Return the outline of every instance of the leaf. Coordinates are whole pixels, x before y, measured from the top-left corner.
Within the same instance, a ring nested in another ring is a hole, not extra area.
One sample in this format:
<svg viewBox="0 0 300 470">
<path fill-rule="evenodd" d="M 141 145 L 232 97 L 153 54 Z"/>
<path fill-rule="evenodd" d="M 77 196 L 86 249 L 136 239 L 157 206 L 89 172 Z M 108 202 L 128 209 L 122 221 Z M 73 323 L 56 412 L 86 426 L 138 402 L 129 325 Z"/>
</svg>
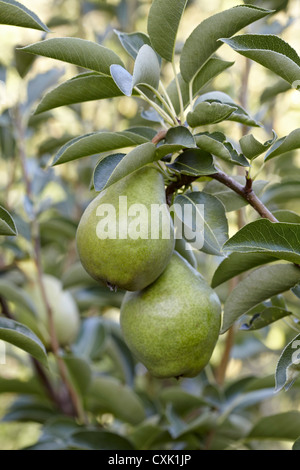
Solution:
<svg viewBox="0 0 300 470">
<path fill-rule="evenodd" d="M 53 407 L 41 400 L 35 397 L 27 396 L 26 397 L 20 396 L 12 404 L 9 408 L 8 411 L 2 419 L 3 422 L 11 422 L 15 421 L 20 422 L 32 422 L 43 423 L 53 417 L 55 413 Z"/>
<path fill-rule="evenodd" d="M 9 236 L 17 236 L 17 229 L 13 219 L 7 210 L 0 206 L 0 235 Z"/>
<path fill-rule="evenodd" d="M 227 44 L 236 51 L 246 57 L 255 61 L 269 69 L 292 85 L 295 82 L 300 79 L 300 58 L 295 50 L 287 43 L 279 37 L 274 35 L 244 34 L 230 39 L 224 38 L 219 40 Z"/>
<path fill-rule="evenodd" d="M 186 41 L 183 48 L 180 61 L 180 68 L 182 76 L 186 82 L 190 82 L 201 68 L 221 45 L 219 38 L 224 37 L 230 37 L 246 26 L 268 15 L 271 11 L 248 5 L 240 5 L 221 12 L 206 19 L 196 27 Z"/>
<path fill-rule="evenodd" d="M 248 224 L 241 229 L 226 242 L 223 248 L 224 252 L 257 253 L 264 253 L 276 258 L 296 263 L 300 263 L 300 224 L 282 223 L 273 223 L 266 219 L 259 219 L 249 224 Z"/>
<path fill-rule="evenodd" d="M 110 66 L 110 73 L 116 85 L 122 93 L 123 94 L 127 96 L 131 96 L 132 95 L 133 85 L 133 78 L 131 74 L 122 66 L 117 64 L 114 64 Z"/>
<path fill-rule="evenodd" d="M 222 121 L 227 119 L 236 109 L 235 107 L 228 105 L 215 102 L 211 103 L 205 102 L 201 102 L 196 105 L 193 111 L 187 114 L 187 123 L 193 128 L 205 125 L 218 123 Z"/>
<path fill-rule="evenodd" d="M 77 357 L 70 355 L 63 355 L 62 358 L 65 364 L 70 378 L 72 383 L 78 394 L 84 397 L 88 390 L 92 380 L 92 372 L 88 362 L 86 359 Z"/>
<path fill-rule="evenodd" d="M 31 54 L 25 52 L 20 49 L 15 48 L 14 52 L 15 64 L 17 70 L 21 78 L 24 78 L 27 74 L 31 68 L 31 67 L 36 59 L 36 57 Z"/>
<path fill-rule="evenodd" d="M 168 129 L 163 143 L 158 146 L 156 150 L 156 155 L 157 159 L 161 159 L 169 154 L 174 153 L 187 148 L 195 148 L 196 146 L 194 137 L 191 133 L 186 127 L 182 126 L 178 126 L 173 128 Z"/>
<path fill-rule="evenodd" d="M 140 145 L 127 154 L 116 154 L 110 155 L 100 160 L 95 169 L 93 178 L 95 191 L 101 191 L 110 186 L 121 179 L 146 165 L 156 160 L 155 149 L 155 144 L 148 142 Z"/>
<path fill-rule="evenodd" d="M 127 33 L 122 32 L 115 29 L 114 31 L 117 35 L 122 45 L 126 51 L 130 54 L 133 59 L 136 59 L 138 53 L 141 47 L 146 44 L 150 46 L 151 46 L 150 38 L 144 33 L 141 32 Z"/>
<path fill-rule="evenodd" d="M 238 318 L 260 303 L 278 294 L 280 294 L 294 287 L 300 280 L 300 269 L 291 264 L 279 264 L 260 268 L 250 273 L 248 277 L 239 283 L 237 287 L 233 290 L 227 299 L 224 306 L 224 311 L 222 333 L 226 332 L 234 323 Z"/>
<path fill-rule="evenodd" d="M 79 431 L 71 435 L 70 442 L 71 446 L 81 450 L 128 450 L 134 450 L 134 448 L 130 442 L 125 438 L 116 433 L 105 431 Z"/>
<path fill-rule="evenodd" d="M 289 83 L 284 80 L 280 79 L 275 84 L 271 86 L 266 88 L 262 94 L 261 93 L 260 100 L 261 104 L 262 104 L 277 97 L 278 94 L 283 93 L 291 89 L 291 87 Z"/>
<path fill-rule="evenodd" d="M 222 247 L 228 236 L 228 224 L 224 207 L 220 201 L 213 196 L 200 192 L 193 192 L 175 197 L 174 208 L 177 218 L 185 225 L 184 232 L 184 238 L 193 246 L 207 253 L 215 255 L 220 255 L 222 251 Z M 195 237 L 197 233 L 196 242 L 190 241 Z M 188 237 L 185 236 L 188 231 Z M 186 209 L 188 205 L 189 210 Z"/>
<path fill-rule="evenodd" d="M 91 317 L 83 320 L 80 333 L 78 338 L 76 342 L 72 347 L 73 351 L 76 356 L 80 356 L 84 358 L 94 360 L 98 359 L 105 348 L 107 336 L 105 328 L 102 319 L 97 317 Z"/>
<path fill-rule="evenodd" d="M 226 211 L 229 212 L 240 209 L 248 204 L 246 200 L 237 194 L 233 192 L 230 188 L 228 188 L 223 184 L 215 180 L 208 182 L 204 189 L 204 192 L 211 194 L 215 196 L 222 202 L 225 207 Z M 260 180 L 253 182 L 253 189 L 256 195 L 260 196 L 268 182 Z M 235 176 L 232 178 L 242 184 L 245 182 L 245 178 L 241 176 Z"/>
<path fill-rule="evenodd" d="M 273 138 L 267 141 L 263 144 L 256 139 L 252 134 L 249 134 L 244 136 L 239 140 L 242 151 L 246 158 L 253 160 L 269 149 L 274 143 L 277 138 L 275 131 L 273 131 Z"/>
<path fill-rule="evenodd" d="M 208 406 L 210 403 L 203 398 L 192 394 L 179 387 L 175 386 L 171 386 L 162 390 L 159 394 L 159 400 L 166 406 L 171 404 L 176 413 L 181 414 L 181 415 L 191 411 L 191 410 L 196 409 L 202 406 Z"/>
<path fill-rule="evenodd" d="M 281 355 L 277 364 L 275 376 L 276 382 L 276 391 L 281 391 L 284 387 L 287 391 L 290 388 L 300 373 L 300 333 L 285 347 Z"/>
<path fill-rule="evenodd" d="M 31 378 L 27 380 L 11 379 L 0 377 L 0 393 L 6 393 L 19 394 L 26 395 L 24 394 L 35 395 L 44 395 L 44 389 L 36 378 Z"/>
<path fill-rule="evenodd" d="M 46 32 L 50 32 L 47 26 L 40 20 L 36 14 L 17 1 L 11 0 L 0 0 L 0 24 L 12 25 L 26 28 L 30 28 Z"/>
<path fill-rule="evenodd" d="M 174 56 L 177 33 L 180 21 L 187 3 L 187 0 L 153 0 L 148 17 L 148 33 L 153 47 L 159 54 L 163 58 L 170 62 L 172 62 Z"/>
<path fill-rule="evenodd" d="M 300 450 L 300 437 L 294 442 L 292 450 Z"/>
<path fill-rule="evenodd" d="M 265 157 L 265 161 L 267 161 L 278 156 L 297 149 L 300 148 L 300 129 L 295 129 L 297 130 L 292 131 L 289 135 L 278 140 L 272 147 L 268 152 Z"/>
<path fill-rule="evenodd" d="M 300 215 L 292 211 L 288 210 L 276 210 L 272 212 L 275 217 L 281 222 L 294 223 L 300 224 Z"/>
<path fill-rule="evenodd" d="M 120 132 L 96 132 L 78 137 L 68 142 L 57 153 L 51 166 L 53 166 L 72 161 L 83 157 L 96 155 L 104 152 L 123 148 L 136 146 L 147 142 L 149 140 L 137 134 L 126 131 L 122 131 Z"/>
<path fill-rule="evenodd" d="M 197 176 L 213 174 L 218 172 L 213 163 L 213 157 L 208 153 L 202 150 L 198 149 L 191 149 L 183 152 L 178 156 L 172 164 L 168 165 L 168 169 L 169 168 L 184 175 L 188 175 Z"/>
<path fill-rule="evenodd" d="M 232 66 L 234 62 L 225 61 L 217 57 L 213 57 L 207 61 L 207 62 L 201 69 L 195 77 L 192 88 L 193 94 L 193 98 L 198 95 L 199 91 L 218 75 L 228 68 Z M 177 114 L 180 110 L 180 105 L 178 95 L 176 83 L 175 79 L 168 85 L 167 92 L 170 98 Z M 181 90 L 184 108 L 189 104 L 189 88 L 188 83 L 185 82 L 180 73 L 177 76 Z"/>
<path fill-rule="evenodd" d="M 241 166 L 249 166 L 249 163 L 243 155 L 238 153 L 231 143 L 227 141 L 226 137 L 223 133 L 219 132 L 214 132 L 210 134 L 206 132 L 195 135 L 195 139 L 198 147 L 208 152 L 225 161 L 233 164 L 237 164 Z"/>
<path fill-rule="evenodd" d="M 46 90 L 56 84 L 58 80 L 63 74 L 65 70 L 57 69 L 51 69 L 46 72 L 38 74 L 32 79 L 28 82 L 27 91 L 27 100 L 23 103 L 21 108 L 22 112 L 28 111 L 37 100 L 39 100 Z"/>
<path fill-rule="evenodd" d="M 9 343 L 25 351 L 31 355 L 45 365 L 47 365 L 47 356 L 46 351 L 44 346 L 38 337 L 28 328 L 20 323 L 10 319 L 4 318 L 0 318 L 0 339 Z"/>
<path fill-rule="evenodd" d="M 293 313 L 282 308 L 276 307 L 269 307 L 264 309 L 260 312 L 255 314 L 251 319 L 248 324 L 243 324 L 239 329 L 246 331 L 252 331 L 260 329 L 265 327 L 283 318 L 292 314 Z"/>
<path fill-rule="evenodd" d="M 288 440 L 293 441 L 298 438 L 299 434 L 300 424 L 300 411 L 289 411 L 287 412 L 281 413 L 261 418 L 254 426 L 248 435 L 246 439 L 256 439 L 254 440 L 263 439 L 275 439 L 279 441 L 282 440 Z"/>
<path fill-rule="evenodd" d="M 132 81 L 132 86 L 135 87 L 141 85 L 147 85 L 151 88 L 157 90 L 158 88 L 160 77 L 160 66 L 156 54 L 152 48 L 146 44 L 139 49 L 139 51 L 135 62 Z M 142 86 L 142 91 L 144 88 Z"/>
<path fill-rule="evenodd" d="M 122 61 L 115 52 L 94 42 L 77 38 L 65 37 L 67 38 L 54 38 L 46 40 L 21 48 L 26 52 L 47 57 L 66 62 L 88 69 L 95 71 L 108 76 L 110 75 L 110 65 L 115 64 L 123 65 Z"/>
<path fill-rule="evenodd" d="M 262 201 L 265 205 L 285 203 L 283 202 L 289 202 L 293 199 L 298 199 L 300 196 L 300 181 L 286 180 L 287 181 L 282 181 L 278 183 L 275 183 L 269 186 L 261 197 Z"/>
<path fill-rule="evenodd" d="M 0 295 L 4 297 L 7 301 L 11 302 L 20 307 L 24 308 L 35 316 L 37 315 L 36 308 L 29 294 L 24 290 L 8 280 L 4 278 L 0 278 Z"/>
<path fill-rule="evenodd" d="M 223 92 L 219 91 L 215 91 L 211 92 L 208 92 L 204 94 L 200 95 L 196 101 L 195 106 L 199 103 L 204 102 L 215 103 L 213 102 L 219 103 L 237 108 L 233 112 L 227 119 L 231 121 L 238 122 L 245 125 L 255 127 L 261 127 L 260 123 L 251 117 L 243 107 L 236 103 L 234 101 L 229 95 Z"/>
<path fill-rule="evenodd" d="M 119 89 L 112 78 L 101 75 L 97 73 L 91 72 L 89 73 L 83 73 L 61 84 L 46 94 L 42 99 L 34 113 L 36 115 L 55 108 L 59 107 L 88 101 L 97 100 L 122 96 L 123 92 Z"/>
<path fill-rule="evenodd" d="M 144 420 L 145 416 L 143 405 L 140 399 L 130 387 L 122 384 L 117 380 L 111 377 L 101 376 L 95 378 L 91 386 L 87 399 L 87 408 L 96 413 L 111 413 L 118 419 L 135 425 Z"/>
<path fill-rule="evenodd" d="M 241 253 L 235 252 L 232 253 L 220 263 L 214 274 L 212 281 L 212 287 L 214 288 L 221 284 L 238 275 L 249 270 L 267 263 L 272 262 L 277 260 L 277 258 L 270 256 L 266 254 L 257 253 Z"/>
</svg>

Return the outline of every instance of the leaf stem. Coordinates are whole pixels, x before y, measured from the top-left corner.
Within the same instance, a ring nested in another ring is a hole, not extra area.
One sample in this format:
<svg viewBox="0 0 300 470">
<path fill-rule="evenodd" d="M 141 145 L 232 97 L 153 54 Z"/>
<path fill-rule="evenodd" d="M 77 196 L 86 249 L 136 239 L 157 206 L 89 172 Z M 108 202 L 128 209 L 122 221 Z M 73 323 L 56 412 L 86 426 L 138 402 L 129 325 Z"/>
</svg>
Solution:
<svg viewBox="0 0 300 470">
<path fill-rule="evenodd" d="M 173 127 L 175 123 L 171 119 L 169 115 L 158 105 L 149 98 L 148 98 L 146 94 L 141 91 L 138 87 L 134 87 L 134 88 L 147 103 L 155 109 L 158 113 L 169 125 Z"/>
<path fill-rule="evenodd" d="M 185 120 L 184 112 L 184 108 L 182 95 L 179 82 L 177 73 L 174 59 L 173 58 L 172 64 L 174 75 L 177 91 L 179 100 L 180 110 L 180 116 L 181 124 L 184 124 Z"/>
</svg>

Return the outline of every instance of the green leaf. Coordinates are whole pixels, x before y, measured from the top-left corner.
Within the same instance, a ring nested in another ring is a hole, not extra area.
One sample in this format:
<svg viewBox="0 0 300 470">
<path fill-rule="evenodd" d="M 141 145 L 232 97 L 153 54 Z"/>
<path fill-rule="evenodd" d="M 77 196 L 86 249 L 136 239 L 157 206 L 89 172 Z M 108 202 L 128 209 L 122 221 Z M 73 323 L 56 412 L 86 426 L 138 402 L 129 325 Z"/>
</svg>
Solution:
<svg viewBox="0 0 300 470">
<path fill-rule="evenodd" d="M 196 146 L 194 137 L 191 133 L 186 127 L 182 126 L 176 126 L 178 127 L 170 128 L 167 132 L 163 143 L 159 144 L 156 151 L 156 156 L 158 160 L 171 153 L 174 153 L 187 148 L 195 148 Z"/>
<path fill-rule="evenodd" d="M 215 102 L 211 103 L 207 102 L 201 102 L 196 105 L 193 111 L 187 114 L 187 123 L 193 128 L 205 125 L 218 123 L 222 121 L 227 119 L 236 109 L 235 107 L 225 104 Z"/>
<path fill-rule="evenodd" d="M 215 132 L 210 134 L 206 132 L 195 135 L 195 139 L 198 147 L 210 153 L 223 160 L 232 164 L 237 164 L 241 166 L 249 166 L 249 163 L 243 155 L 238 153 L 231 143 L 227 141 L 226 137 L 223 133 L 219 132 Z"/>
<path fill-rule="evenodd" d="M 250 319 L 249 324 L 243 324 L 239 329 L 246 331 L 252 331 L 260 329 L 265 327 L 283 318 L 292 314 L 291 312 L 279 307 L 267 307 L 269 308 L 264 308 L 261 312 L 257 313 Z"/>
<path fill-rule="evenodd" d="M 300 450 L 300 437 L 294 442 L 292 450 Z"/>
<path fill-rule="evenodd" d="M 291 264 L 279 264 L 260 268 L 250 273 L 248 277 L 239 283 L 237 287 L 233 290 L 227 299 L 224 306 L 224 311 L 222 333 L 228 330 L 238 318 L 260 303 L 274 296 L 284 292 L 295 286 L 300 280 L 300 269 Z"/>
<path fill-rule="evenodd" d="M 187 0 L 153 0 L 148 17 L 148 33 L 153 47 L 159 54 L 163 58 L 170 62 L 172 62 L 174 55 L 177 33 L 180 21 L 186 5 Z"/>
<path fill-rule="evenodd" d="M 116 132 L 100 132 L 96 132 L 84 135 L 71 140 L 60 149 L 56 155 L 52 164 L 53 166 L 72 161 L 83 157 L 96 155 L 105 152 L 122 148 L 133 147 L 145 143 L 149 140 L 135 133 L 126 131 Z"/>
<path fill-rule="evenodd" d="M 116 154 L 110 155 L 100 160 L 95 169 L 93 178 L 95 191 L 101 191 L 110 186 L 121 179 L 146 165 L 156 160 L 155 145 L 151 141 L 140 145 L 127 154 Z"/>
<path fill-rule="evenodd" d="M 231 253 L 228 257 L 223 260 L 218 267 L 215 272 L 212 281 L 212 287 L 214 288 L 221 284 L 238 275 L 249 270 L 267 263 L 272 262 L 278 259 L 265 254 L 257 253 Z"/>
<path fill-rule="evenodd" d="M 224 252 L 257 253 L 264 253 L 276 258 L 296 263 L 300 263 L 300 224 L 282 223 L 273 223 L 266 219 L 259 219 L 246 225 L 228 240 L 223 247 Z"/>
<path fill-rule="evenodd" d="M 44 395 L 44 389 L 36 378 L 31 378 L 28 380 L 15 379 L 11 379 L 0 377 L 0 393 L 6 393 L 19 394 L 26 395 L 24 394 L 33 395 Z"/>
<path fill-rule="evenodd" d="M 68 374 L 74 387 L 79 395 L 82 397 L 84 397 L 88 390 L 92 380 L 92 372 L 90 367 L 88 361 L 83 358 L 76 357 L 71 355 L 63 355 L 62 358 L 67 368 Z"/>
<path fill-rule="evenodd" d="M 0 295 L 4 297 L 7 301 L 11 302 L 19 307 L 24 308 L 35 316 L 37 315 L 36 308 L 29 294 L 23 289 L 15 285 L 15 284 L 4 278 L 0 278 Z"/>
<path fill-rule="evenodd" d="M 236 51 L 246 57 L 255 61 L 269 69 L 292 85 L 295 82 L 300 79 L 300 58 L 295 50 L 287 43 L 279 37 L 274 35 L 244 34 L 246 35 L 237 36 L 231 39 L 225 38 L 219 40 L 227 44 Z"/>
<path fill-rule="evenodd" d="M 230 37 L 246 26 L 268 15 L 271 11 L 248 5 L 240 5 L 221 12 L 208 18 L 198 25 L 187 39 L 183 48 L 180 61 L 180 67 L 181 73 L 185 81 L 188 82 L 192 80 L 200 69 L 222 44 L 219 40 L 220 37 Z"/>
<path fill-rule="evenodd" d="M 203 398 L 192 394 L 179 387 L 175 386 L 171 386 L 162 390 L 159 394 L 159 400 L 166 406 L 171 404 L 176 413 L 180 414 L 184 414 L 188 412 L 201 406 L 208 406 L 210 403 Z"/>
<path fill-rule="evenodd" d="M 110 66 L 110 73 L 114 82 L 119 89 L 122 93 L 123 94 L 127 96 L 131 96 L 132 95 L 133 87 L 133 78 L 131 74 L 122 66 L 117 64 L 114 64 Z"/>
<path fill-rule="evenodd" d="M 202 247 L 198 247 L 198 242 L 196 248 L 213 255 L 220 255 L 222 251 L 222 247 L 228 236 L 228 224 L 224 207 L 220 201 L 215 197 L 202 192 L 196 192 L 186 193 L 183 195 L 179 195 L 175 198 L 174 207 L 176 215 L 181 222 L 185 225 L 184 236 L 188 230 L 188 237 L 185 236 L 186 240 L 191 244 L 191 246 L 195 245 L 191 240 L 196 233 L 203 237 L 202 243 Z M 186 210 L 186 206 L 190 206 L 191 212 Z"/>
<path fill-rule="evenodd" d="M 123 65 L 122 61 L 115 52 L 94 42 L 77 38 L 65 37 L 67 38 L 54 38 L 46 40 L 21 48 L 26 52 L 47 57 L 66 62 L 88 69 L 95 71 L 108 76 L 110 75 L 110 65 L 115 64 Z"/>
<path fill-rule="evenodd" d="M 300 148 L 300 129 L 295 129 L 297 130 L 292 131 L 289 135 L 278 140 L 272 147 L 268 152 L 265 157 L 265 161 L 267 161 L 273 158 L 281 155 L 286 153 Z"/>
<path fill-rule="evenodd" d="M 141 87 L 139 85 L 147 85 L 151 88 L 157 90 L 158 88 L 160 77 L 160 66 L 156 54 L 152 48 L 146 44 L 139 49 L 139 51 L 135 62 L 132 81 L 132 86 L 134 87 L 139 86 L 143 91 L 145 86 Z"/>
<path fill-rule="evenodd" d="M 275 210 L 274 212 L 273 210 L 273 214 L 280 222 L 295 223 L 300 224 L 300 215 L 292 211 L 288 210 Z"/>
<path fill-rule="evenodd" d="M 125 438 L 115 433 L 106 431 L 80 431 L 73 434 L 70 439 L 70 444 L 71 446 L 81 450 L 128 450 L 134 450 L 134 448 L 130 442 Z"/>
<path fill-rule="evenodd" d="M 228 68 L 232 66 L 235 62 L 228 62 L 216 57 L 212 57 L 202 68 L 195 77 L 192 88 L 193 94 L 193 98 L 198 95 L 199 91 L 218 75 Z M 168 85 L 167 92 L 170 98 L 177 114 L 180 110 L 180 105 L 178 95 L 176 83 L 175 79 Z M 182 95 L 183 103 L 185 109 L 189 103 L 189 88 L 188 83 L 185 82 L 180 73 L 177 75 Z"/>
<path fill-rule="evenodd" d="M 197 176 L 213 174 L 218 172 L 213 163 L 213 157 L 208 153 L 202 150 L 198 149 L 191 149 L 183 152 L 178 156 L 172 164 L 168 165 L 168 167 L 175 171 L 185 175 Z"/>
<path fill-rule="evenodd" d="M 212 103 L 214 102 L 219 103 L 230 106 L 236 108 L 230 116 L 226 119 L 230 121 L 238 122 L 245 125 L 255 127 L 261 127 L 260 123 L 251 117 L 243 107 L 236 103 L 234 101 L 230 96 L 223 92 L 219 91 L 214 91 L 212 92 L 208 92 L 204 94 L 200 95 L 196 101 L 195 105 L 202 102 L 208 102 Z"/>
<path fill-rule="evenodd" d="M 111 377 L 100 376 L 95 378 L 91 386 L 87 399 L 87 408 L 98 413 L 112 413 L 118 419 L 136 425 L 145 419 L 145 413 L 143 405 L 140 399 L 131 388 L 123 384 Z"/>
<path fill-rule="evenodd" d="M 144 33 L 140 32 L 128 33 L 121 32 L 115 29 L 114 31 L 117 35 L 122 45 L 126 51 L 130 54 L 133 59 L 136 59 L 138 53 L 141 47 L 146 44 L 150 46 L 151 46 L 150 38 Z"/>
<path fill-rule="evenodd" d="M 263 144 L 256 139 L 252 134 L 249 134 L 244 136 L 239 140 L 242 151 L 246 158 L 253 160 L 269 149 L 274 143 L 277 138 L 275 131 L 273 131 L 273 138 L 267 141 Z"/>
<path fill-rule="evenodd" d="M 293 441 L 298 438 L 299 434 L 300 424 L 300 411 L 289 411 L 287 412 L 281 413 L 261 418 L 252 429 L 248 435 L 246 439 L 256 439 L 254 440 L 263 439 L 274 439 L 278 441 L 283 440 L 288 440 Z"/>
<path fill-rule="evenodd" d="M 20 49 L 15 48 L 14 52 L 15 64 L 17 70 L 21 78 L 24 78 L 27 74 L 31 68 L 31 67 L 36 59 L 36 57 L 31 54 L 25 52 Z"/>
<path fill-rule="evenodd" d="M 12 404 L 9 408 L 8 411 L 2 419 L 3 422 L 32 422 L 43 423 L 51 419 L 55 415 L 55 411 L 53 407 L 41 400 L 36 397 L 26 396 L 19 396 Z"/>
<path fill-rule="evenodd" d="M 269 186 L 264 193 L 261 198 L 263 203 L 267 205 L 274 204 L 281 204 L 285 202 L 289 202 L 293 199 L 299 199 L 300 195 L 300 181 L 285 180 L 287 181 L 282 181 L 278 183 L 275 183 Z"/>
<path fill-rule="evenodd" d="M 17 229 L 13 219 L 7 210 L 0 206 L 0 235 L 9 236 L 16 236 L 17 234 Z"/>
<path fill-rule="evenodd" d="M 103 323 L 102 318 L 96 317 L 91 317 L 83 320 L 80 333 L 78 338 L 72 349 L 75 355 L 83 357 L 87 359 L 98 360 L 106 345 L 107 336 L 105 328 Z"/>
<path fill-rule="evenodd" d="M 0 24 L 11 25 L 27 28 L 30 28 L 42 31 L 48 32 L 50 31 L 46 25 L 40 20 L 36 14 L 17 1 L 11 0 L 0 0 Z"/>
<path fill-rule="evenodd" d="M 49 92 L 43 97 L 34 114 L 37 115 L 46 111 L 59 107 L 88 101 L 97 100 L 122 96 L 123 94 L 117 86 L 112 78 L 101 75 L 97 73 L 91 72 L 89 73 L 83 73 L 61 84 Z"/>
<path fill-rule="evenodd" d="M 242 197 L 235 193 L 229 188 L 228 188 L 223 184 L 215 180 L 208 182 L 204 189 L 204 192 L 211 194 L 217 197 L 223 204 L 227 212 L 235 211 L 247 205 L 247 201 Z M 268 182 L 262 180 L 258 180 L 253 182 L 253 189 L 256 195 L 260 196 Z M 245 178 L 241 176 L 235 176 L 232 178 L 242 184 L 245 183 Z"/>
<path fill-rule="evenodd" d="M 44 346 L 38 337 L 28 328 L 20 323 L 10 319 L 4 318 L 0 318 L 0 339 L 9 343 L 25 351 L 44 364 L 47 365 L 47 356 L 46 351 Z"/>
<path fill-rule="evenodd" d="M 300 333 L 285 347 L 281 355 L 277 364 L 275 377 L 276 379 L 276 391 L 281 391 L 284 387 L 286 390 L 291 387 L 296 379 L 300 374 Z"/>
<path fill-rule="evenodd" d="M 277 95 L 285 92 L 291 89 L 291 85 L 287 82 L 285 80 L 279 79 L 275 84 L 271 86 L 266 88 L 262 94 L 261 93 L 260 100 L 261 104 L 262 104 L 277 97 Z"/>
</svg>

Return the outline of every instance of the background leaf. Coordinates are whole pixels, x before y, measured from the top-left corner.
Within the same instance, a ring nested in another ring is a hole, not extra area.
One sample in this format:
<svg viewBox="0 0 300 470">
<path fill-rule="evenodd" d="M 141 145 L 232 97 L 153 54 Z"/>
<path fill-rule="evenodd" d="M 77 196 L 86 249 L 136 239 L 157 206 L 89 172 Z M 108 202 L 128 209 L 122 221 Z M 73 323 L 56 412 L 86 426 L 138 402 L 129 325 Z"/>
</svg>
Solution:
<svg viewBox="0 0 300 470">
<path fill-rule="evenodd" d="M 47 366 L 47 358 L 46 351 L 44 346 L 38 337 L 28 328 L 20 323 L 10 319 L 4 318 L 0 318 L 0 339 L 9 343 L 27 352 L 34 357 Z"/>
<path fill-rule="evenodd" d="M 248 435 L 246 439 L 276 439 L 277 441 L 282 440 L 289 440 L 294 441 L 299 436 L 300 422 L 300 411 L 288 411 L 288 412 L 276 414 L 271 416 L 267 416 L 260 419 L 256 425 L 252 429 Z"/>
<path fill-rule="evenodd" d="M 13 219 L 7 210 L 0 206 L 0 235 L 12 236 L 16 236 L 17 234 L 17 229 L 15 223 Z"/>
<path fill-rule="evenodd" d="M 48 32 L 50 31 L 46 25 L 40 20 L 36 14 L 17 1 L 11 0 L 0 0 L 0 24 L 12 25 L 26 28 L 30 28 L 42 31 Z"/>
</svg>

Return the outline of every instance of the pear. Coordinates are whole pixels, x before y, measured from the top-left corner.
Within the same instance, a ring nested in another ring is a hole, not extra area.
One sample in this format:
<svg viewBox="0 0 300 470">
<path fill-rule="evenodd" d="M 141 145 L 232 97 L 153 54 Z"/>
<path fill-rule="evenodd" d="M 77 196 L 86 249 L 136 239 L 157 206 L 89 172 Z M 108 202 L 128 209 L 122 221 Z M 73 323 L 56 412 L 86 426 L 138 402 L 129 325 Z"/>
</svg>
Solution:
<svg viewBox="0 0 300 470">
<path fill-rule="evenodd" d="M 127 176 L 101 192 L 89 205 L 83 214 L 78 227 L 76 237 L 78 254 L 84 268 L 94 279 L 111 287 L 117 287 L 130 291 L 141 290 L 156 280 L 166 267 L 172 255 L 174 248 L 174 226 L 166 202 L 163 176 L 153 167 L 145 167 Z M 157 208 L 161 208 L 160 221 L 157 215 Z M 102 216 L 105 212 L 107 219 L 107 224 Z M 107 218 L 110 212 L 111 217 Z"/>
<path fill-rule="evenodd" d="M 183 237 L 179 237 L 181 238 L 176 238 L 175 245 L 175 251 L 177 252 L 191 264 L 191 266 L 197 269 L 197 261 L 193 251 L 194 250 L 190 250 L 191 246 L 188 242 L 187 243 Z"/>
<path fill-rule="evenodd" d="M 63 290 L 63 286 L 60 280 L 53 276 L 44 274 L 42 279 L 48 301 L 53 314 L 54 325 L 58 343 L 62 346 L 66 346 L 72 344 L 76 339 L 79 333 L 80 325 L 80 314 L 76 303 L 71 293 L 67 291 Z M 50 347 L 50 338 L 48 317 L 46 307 L 40 289 L 36 280 L 28 285 L 26 289 L 36 307 L 37 317 L 35 320 L 38 333 L 41 337 L 46 347 Z"/>
<path fill-rule="evenodd" d="M 127 292 L 121 305 L 120 323 L 124 338 L 129 348 L 139 361 L 143 363 L 152 375 L 159 378 L 182 377 L 194 377 L 206 366 L 211 356 L 217 341 L 220 329 L 221 317 L 221 306 L 217 295 L 196 270 L 178 253 L 174 252 L 169 264 L 163 273 L 153 284 L 138 292 Z"/>
</svg>

